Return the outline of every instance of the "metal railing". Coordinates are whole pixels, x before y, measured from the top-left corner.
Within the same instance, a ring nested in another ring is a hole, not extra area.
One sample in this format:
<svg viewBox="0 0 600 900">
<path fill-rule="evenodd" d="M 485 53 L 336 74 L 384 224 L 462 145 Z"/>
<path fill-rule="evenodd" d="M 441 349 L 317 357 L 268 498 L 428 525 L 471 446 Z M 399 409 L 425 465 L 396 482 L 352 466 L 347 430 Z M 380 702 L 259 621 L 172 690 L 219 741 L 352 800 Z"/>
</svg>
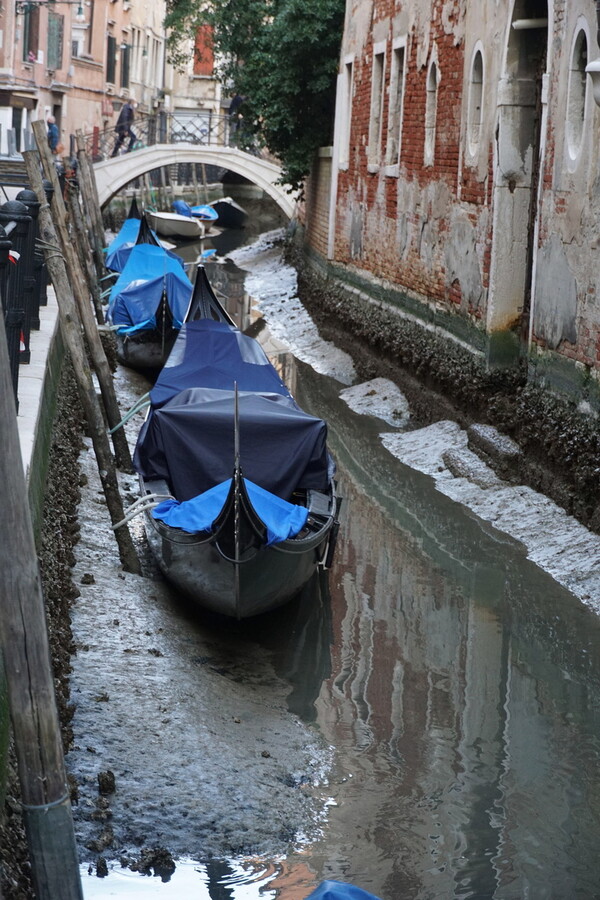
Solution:
<svg viewBox="0 0 600 900">
<path fill-rule="evenodd" d="M 119 148 L 115 125 L 105 130 L 95 128 L 93 132 L 85 136 L 86 151 L 93 162 L 98 162 L 110 158 L 115 152 L 119 154 L 132 151 L 159 144 L 186 143 L 209 146 L 236 146 L 248 152 L 256 152 L 252 141 L 244 132 L 242 119 L 235 119 L 227 115 L 219 115 L 205 111 L 200 111 L 193 114 L 158 112 L 154 114 L 137 116 L 131 126 L 134 137 L 126 136 Z"/>
<path fill-rule="evenodd" d="M 40 205 L 34 192 L 26 188 L 17 194 L 17 198 L 0 205 L 0 311 L 4 319 L 11 375 L 15 399 L 18 409 L 18 387 L 19 365 L 30 362 L 30 332 L 40 328 L 39 308 L 47 303 L 46 287 L 49 282 L 43 254 L 37 245 L 38 231 L 38 214 Z M 48 197 L 51 190 L 48 184 Z"/>
</svg>

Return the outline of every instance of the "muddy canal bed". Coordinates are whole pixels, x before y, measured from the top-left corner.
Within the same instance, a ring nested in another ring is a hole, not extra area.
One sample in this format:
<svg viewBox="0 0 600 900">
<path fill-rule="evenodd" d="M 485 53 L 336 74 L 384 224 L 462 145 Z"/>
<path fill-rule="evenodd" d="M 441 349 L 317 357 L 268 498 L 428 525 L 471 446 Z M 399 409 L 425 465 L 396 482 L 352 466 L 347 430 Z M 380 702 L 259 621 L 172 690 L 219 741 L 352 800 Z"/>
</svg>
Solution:
<svg viewBox="0 0 600 900">
<path fill-rule="evenodd" d="M 462 453 L 456 427 L 437 422 L 433 431 L 411 430 L 410 411 L 389 381 L 357 386 L 352 360 L 320 337 L 295 295 L 293 273 L 283 265 L 274 238 L 232 253 L 236 265 L 215 266 L 209 274 L 217 289 L 238 298 L 241 323 L 277 358 L 300 406 L 327 419 L 344 499 L 338 552 L 330 576 L 314 580 L 299 600 L 265 619 L 239 625 L 204 615 L 180 601 L 156 573 L 147 552 L 140 521 L 132 529 L 144 566 L 144 578 L 122 573 L 88 441 L 80 456 L 84 479 L 74 577 L 80 596 L 73 605 L 73 745 L 66 762 L 80 789 L 74 812 L 86 898 L 171 897 L 303 900 L 324 877 L 353 882 L 386 900 L 435 898 L 597 897 L 600 887 L 595 864 L 600 790 L 600 631 L 593 601 L 598 595 L 595 539 L 530 492 L 497 483 L 492 488 L 449 475 L 442 462 L 448 434 Z M 115 377 L 123 410 L 148 389 L 142 376 L 120 369 Z M 125 475 L 122 488 L 132 502 L 137 496 L 135 478 Z M 141 421 L 140 415 L 127 425 L 132 444 Z"/>
</svg>

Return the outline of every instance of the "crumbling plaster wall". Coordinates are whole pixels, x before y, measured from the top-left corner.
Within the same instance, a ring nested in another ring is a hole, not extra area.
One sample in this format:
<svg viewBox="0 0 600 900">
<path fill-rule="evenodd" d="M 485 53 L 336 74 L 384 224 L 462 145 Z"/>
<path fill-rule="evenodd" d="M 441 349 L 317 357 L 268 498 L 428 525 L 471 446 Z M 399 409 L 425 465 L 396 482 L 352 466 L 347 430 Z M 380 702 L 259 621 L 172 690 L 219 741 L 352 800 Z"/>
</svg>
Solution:
<svg viewBox="0 0 600 900">
<path fill-rule="evenodd" d="M 552 350 L 584 367 L 596 378 L 600 361 L 600 290 L 597 254 L 600 249 L 600 222 L 599 137 L 600 111 L 594 102 L 588 76 L 581 144 L 577 154 L 573 153 L 568 132 L 570 77 L 574 40 L 581 30 L 585 31 L 590 61 L 600 55 L 596 38 L 596 21 L 594 4 L 588 0 L 556 0 L 554 5 L 555 17 L 550 53 L 548 96 L 549 110 L 548 151 L 542 186 L 539 216 L 539 248 L 535 273 L 532 325 L 532 340 L 537 351 Z"/>
<path fill-rule="evenodd" d="M 493 0 L 483 3 L 466 0 L 349 0 L 341 58 L 353 60 L 353 95 L 347 163 L 339 169 L 331 243 L 336 271 L 351 270 L 351 277 L 393 288 L 420 304 L 425 320 L 443 310 L 445 318 L 459 316 L 471 328 L 492 336 L 496 331 L 522 335 L 533 356 L 546 354 L 584 367 L 594 379 L 600 370 L 600 312 L 597 255 L 600 249 L 600 111 L 594 103 L 588 77 L 583 136 L 576 159 L 568 148 L 569 84 L 574 38 L 580 28 L 585 30 L 589 60 L 599 56 L 595 0 L 548 0 L 547 74 L 543 81 L 544 124 L 540 148 L 541 167 L 533 258 L 530 311 L 519 325 L 524 289 L 511 283 L 513 242 L 518 239 L 522 258 L 528 202 L 514 205 L 520 222 L 495 217 L 498 183 L 528 192 L 526 181 L 519 189 L 519 170 L 532 162 L 533 147 L 514 160 L 516 125 L 510 140 L 503 141 L 502 113 L 510 120 L 511 90 L 527 89 L 526 83 L 515 85 L 516 60 L 510 56 L 512 18 L 532 8 L 528 0 Z M 393 172 L 384 158 L 389 99 L 389 72 L 394 38 L 406 38 L 406 72 L 400 162 Z M 386 46 L 385 68 L 388 87 L 384 98 L 382 164 L 369 166 L 368 153 L 373 46 Z M 433 165 L 424 165 L 425 113 L 427 74 L 431 58 L 439 64 L 437 132 Z M 469 96 L 473 59 L 479 49 L 483 60 L 483 91 L 479 140 L 469 140 Z M 507 261 L 501 280 L 494 277 L 493 253 L 502 253 Z"/>
<path fill-rule="evenodd" d="M 481 318 L 487 291 L 486 261 L 489 255 L 490 221 L 488 202 L 489 158 L 493 119 L 486 104 L 479 152 L 465 160 L 463 136 L 466 126 L 463 98 L 465 87 L 465 50 L 478 40 L 487 42 L 495 16 L 486 9 L 466 15 L 460 0 L 445 3 L 420 0 L 403 5 L 401 11 L 386 1 L 349 3 L 342 57 L 354 59 L 354 98 L 348 168 L 339 179 L 336 222 L 335 259 L 379 280 L 398 285 L 420 298 L 424 306 L 444 304 L 475 321 Z M 391 176 L 384 159 L 389 90 L 384 101 L 382 162 L 376 172 L 367 163 L 373 46 L 386 42 L 386 70 L 389 74 L 393 39 L 406 36 L 406 75 L 400 164 Z M 424 165 L 424 125 L 427 71 L 432 58 L 437 62 L 439 79 L 434 165 Z"/>
</svg>

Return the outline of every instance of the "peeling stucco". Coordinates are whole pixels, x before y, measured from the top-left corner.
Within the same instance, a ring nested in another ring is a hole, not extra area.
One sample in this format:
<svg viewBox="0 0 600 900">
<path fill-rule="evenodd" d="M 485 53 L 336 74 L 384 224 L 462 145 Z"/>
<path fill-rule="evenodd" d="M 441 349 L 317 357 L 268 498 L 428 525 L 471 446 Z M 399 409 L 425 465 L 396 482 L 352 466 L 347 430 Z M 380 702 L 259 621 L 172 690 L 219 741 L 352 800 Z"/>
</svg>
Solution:
<svg viewBox="0 0 600 900">
<path fill-rule="evenodd" d="M 451 223 L 450 230 L 450 238 L 446 245 L 445 251 L 446 257 L 446 272 L 447 284 L 451 285 L 457 278 L 460 284 L 462 298 L 467 310 L 479 306 L 483 293 L 482 279 L 477 251 L 476 231 L 466 216 L 458 211 Z"/>
<path fill-rule="evenodd" d="M 575 277 L 571 271 L 560 239 L 555 233 L 541 250 L 535 291 L 534 320 L 534 332 L 537 337 L 545 340 L 550 349 L 556 349 L 563 339 L 575 344 L 577 338 L 576 318 L 577 312 L 577 287 Z"/>
</svg>

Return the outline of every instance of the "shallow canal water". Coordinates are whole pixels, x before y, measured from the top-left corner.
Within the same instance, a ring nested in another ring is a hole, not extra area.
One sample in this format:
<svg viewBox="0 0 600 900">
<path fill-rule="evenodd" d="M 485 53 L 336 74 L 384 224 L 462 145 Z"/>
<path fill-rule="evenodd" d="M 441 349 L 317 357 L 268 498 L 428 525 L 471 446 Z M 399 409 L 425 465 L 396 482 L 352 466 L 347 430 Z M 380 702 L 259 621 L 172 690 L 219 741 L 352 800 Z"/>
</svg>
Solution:
<svg viewBox="0 0 600 900">
<path fill-rule="evenodd" d="M 339 541 L 333 568 L 290 606 L 228 635 L 227 629 L 191 615 L 179 620 L 189 642 L 208 635 L 222 660 L 235 657 L 238 669 L 227 691 L 251 682 L 260 705 L 260 692 L 276 682 L 280 703 L 325 752 L 326 773 L 322 782 L 305 780 L 305 790 L 323 814 L 307 821 L 307 834 L 290 835 L 286 850 L 273 838 L 273 853 L 219 857 L 218 846 L 210 859 L 183 853 L 171 878 L 143 877 L 113 864 L 106 879 L 83 873 L 85 898 L 152 896 L 220 900 L 275 898 L 302 900 L 325 877 L 356 884 L 385 900 L 429 900 L 454 897 L 501 900 L 600 897 L 597 845 L 600 840 L 600 627 L 599 619 L 528 560 L 521 544 L 480 521 L 466 509 L 436 491 L 431 479 L 403 465 L 383 447 L 379 434 L 393 430 L 387 422 L 352 412 L 338 395 L 346 383 L 323 372 L 316 343 L 302 361 L 279 357 L 300 406 L 327 419 L 343 500 Z M 243 326 L 265 339 L 265 323 L 244 292 L 244 273 L 230 263 L 209 270 L 214 286 L 242 309 Z M 235 798 L 231 808 L 212 812 L 235 817 Z"/>
</svg>

